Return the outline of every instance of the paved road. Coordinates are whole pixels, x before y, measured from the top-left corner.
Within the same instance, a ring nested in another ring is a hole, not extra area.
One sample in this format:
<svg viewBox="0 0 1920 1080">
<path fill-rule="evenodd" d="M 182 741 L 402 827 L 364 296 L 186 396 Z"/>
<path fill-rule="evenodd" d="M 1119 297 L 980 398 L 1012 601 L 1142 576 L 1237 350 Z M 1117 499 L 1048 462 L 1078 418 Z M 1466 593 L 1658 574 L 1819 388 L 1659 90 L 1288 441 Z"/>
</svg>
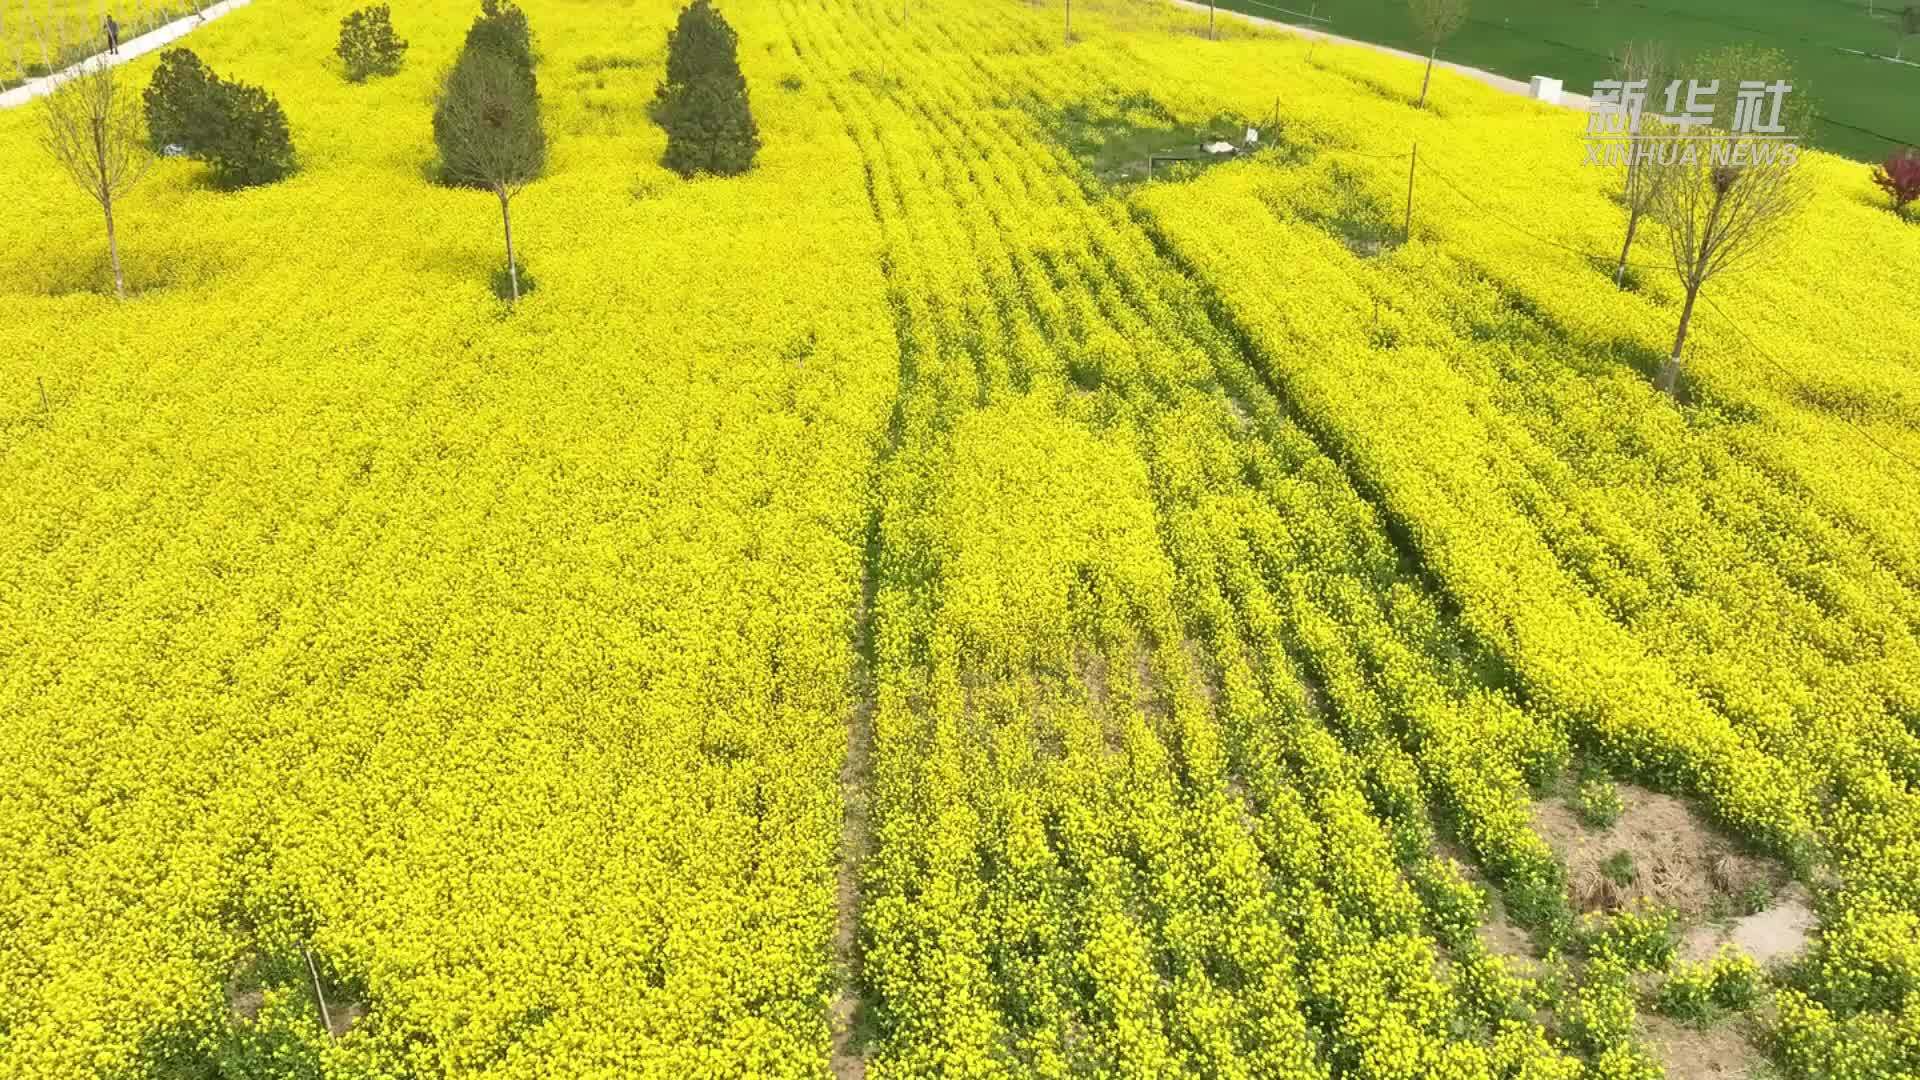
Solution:
<svg viewBox="0 0 1920 1080">
<path fill-rule="evenodd" d="M 1232 17 L 1283 30 L 1289 33 L 1312 39 L 1367 48 L 1423 65 L 1428 61 L 1425 56 L 1373 43 L 1341 36 L 1279 20 L 1220 9 L 1218 14 L 1223 17 Z M 1529 83 L 1479 69 L 1437 60 L 1434 66 L 1471 78 L 1498 89 L 1525 97 L 1532 97 Z M 1559 105 L 1584 111 L 1589 108 L 1589 96 L 1575 93 L 1563 93 Z M 1187 0 L 1170 0 L 1174 5 L 1204 13 L 1209 10 L 1208 4 Z M 1558 77 L 1550 72 L 1539 72 L 1547 77 Z"/>
<path fill-rule="evenodd" d="M 62 81 L 82 66 L 102 62 L 112 65 L 123 63 L 166 46 L 205 22 L 218 18 L 239 7 L 247 5 L 252 0 L 222 0 L 203 9 L 200 15 L 189 15 L 141 35 L 122 42 L 117 55 L 98 54 L 60 72 L 28 82 L 0 94 L 0 108 L 16 107 L 50 92 Z"/>
</svg>

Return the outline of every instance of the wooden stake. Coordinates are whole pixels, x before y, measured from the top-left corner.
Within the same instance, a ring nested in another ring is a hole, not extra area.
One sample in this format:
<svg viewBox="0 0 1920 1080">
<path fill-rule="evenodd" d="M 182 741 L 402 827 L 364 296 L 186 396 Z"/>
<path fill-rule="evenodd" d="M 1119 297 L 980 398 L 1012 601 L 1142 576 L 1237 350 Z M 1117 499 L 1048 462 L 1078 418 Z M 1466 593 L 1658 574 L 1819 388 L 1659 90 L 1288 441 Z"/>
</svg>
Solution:
<svg viewBox="0 0 1920 1080">
<path fill-rule="evenodd" d="M 1063 44 L 1070 45 L 1071 41 L 1071 0 L 1066 0 L 1065 7 L 1065 31 L 1063 37 Z"/>
<path fill-rule="evenodd" d="M 39 389 L 44 411 L 50 416 L 50 407 L 44 385 L 44 379 L 37 376 L 37 381 L 39 385 Z"/>
<path fill-rule="evenodd" d="M 1215 15 L 1216 5 L 1215 0 L 1209 0 L 1209 40 L 1217 40 L 1215 32 Z"/>
<path fill-rule="evenodd" d="M 1414 180 L 1417 163 L 1417 140 L 1413 145 L 1410 161 L 1407 202 L 1406 208 L 1405 223 L 1403 230 L 1403 242 L 1410 242 L 1411 217 L 1413 206 Z"/>
<path fill-rule="evenodd" d="M 316 968 L 304 943 L 302 947 L 303 954 L 310 971 L 317 1000 L 325 1027 L 330 1037 L 334 1035 L 329 1011 L 321 987 Z"/>
</svg>

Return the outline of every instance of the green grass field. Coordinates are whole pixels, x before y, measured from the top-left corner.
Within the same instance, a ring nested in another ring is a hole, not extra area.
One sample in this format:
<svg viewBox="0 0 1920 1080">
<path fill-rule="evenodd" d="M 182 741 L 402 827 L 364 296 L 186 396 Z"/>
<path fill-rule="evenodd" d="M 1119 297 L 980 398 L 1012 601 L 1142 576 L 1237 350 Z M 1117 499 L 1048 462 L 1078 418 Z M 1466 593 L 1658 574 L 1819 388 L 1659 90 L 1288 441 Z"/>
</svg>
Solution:
<svg viewBox="0 0 1920 1080">
<path fill-rule="evenodd" d="M 1821 119 L 1814 134 L 1820 148 L 1876 162 L 1899 145 L 1920 144 L 1920 69 L 1841 50 L 1892 55 L 1896 44 L 1893 15 L 1903 0 L 1878 0 L 1871 15 L 1866 4 L 1852 0 L 1675 0 L 1627 3 L 1616 0 L 1473 0 L 1468 25 L 1441 47 L 1441 58 L 1521 79 L 1540 74 L 1561 78 L 1570 92 L 1587 93 L 1595 80 L 1609 77 L 1612 52 L 1626 40 L 1659 40 L 1681 59 L 1729 43 L 1777 47 L 1794 60 L 1799 85 L 1815 97 Z M 1314 13 L 1333 21 L 1315 25 L 1339 35 L 1422 52 L 1402 0 L 1223 0 L 1220 8 L 1306 24 L 1280 9 Z M 1920 55 L 1920 41 L 1909 41 L 1908 56 Z"/>
</svg>

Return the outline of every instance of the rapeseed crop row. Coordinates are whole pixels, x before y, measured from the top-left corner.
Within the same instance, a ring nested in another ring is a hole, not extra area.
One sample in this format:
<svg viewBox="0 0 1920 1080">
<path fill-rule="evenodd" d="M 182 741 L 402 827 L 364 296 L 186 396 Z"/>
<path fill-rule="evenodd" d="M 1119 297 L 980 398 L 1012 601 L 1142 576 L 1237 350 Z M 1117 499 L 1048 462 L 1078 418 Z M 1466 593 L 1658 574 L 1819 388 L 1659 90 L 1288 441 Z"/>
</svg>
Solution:
<svg viewBox="0 0 1920 1080">
<path fill-rule="evenodd" d="M 1531 725 L 1459 658 L 1465 645 L 1416 579 L 1405 577 L 1369 508 L 1303 434 L 1282 418 L 1237 348 L 1116 201 L 1092 198 L 1025 109 L 981 93 L 1024 88 L 979 68 L 958 42 L 991 38 L 991 27 L 924 12 L 906 35 L 873 12 L 869 39 L 826 17 L 795 41 L 817 75 L 850 88 L 841 103 L 868 156 L 874 211 L 885 227 L 904 367 L 896 447 L 885 469 L 875 621 L 881 698 L 875 720 L 876 852 L 863 883 L 865 967 L 878 1034 L 873 1067 L 887 1073 L 1313 1075 L 1333 1064 L 1375 1075 L 1475 1075 L 1520 1067 L 1570 1073 L 1580 1067 L 1517 1017 L 1528 993 L 1474 937 L 1479 903 L 1453 863 L 1432 856 L 1431 791 L 1464 839 L 1518 893 L 1539 896 L 1546 924 L 1560 900 L 1552 857 L 1525 825 L 1526 773 L 1549 774 L 1567 751 L 1551 725 Z M 1440 977 L 1440 942 L 1472 978 Z M 895 83 L 878 74 L 885 63 L 915 73 Z M 1633 1059 L 1625 1036 L 1599 1049 Z"/>
<path fill-rule="evenodd" d="M 1911 1023 L 1916 816 L 1915 583 L 1910 555 L 1913 431 L 1899 403 L 1911 392 L 1913 310 L 1877 293 L 1886 273 L 1915 250 L 1906 232 L 1882 230 L 1837 161 L 1813 159 L 1822 194 L 1780 258 L 1741 279 L 1700 348 L 1692 403 L 1681 410 L 1649 391 L 1645 373 L 1675 301 L 1649 267 L 1635 293 L 1590 288 L 1598 269 L 1580 255 L 1616 216 L 1598 192 L 1574 187 L 1563 141 L 1531 140 L 1454 115 L 1443 138 L 1397 103 L 1382 100 L 1361 125 L 1308 114 L 1330 132 L 1318 170 L 1223 169 L 1184 190 L 1158 189 L 1143 199 L 1167 243 L 1205 276 L 1281 384 L 1416 543 L 1471 625 L 1508 660 L 1535 704 L 1563 709 L 1577 742 L 1601 745 L 1626 772 L 1695 788 L 1735 828 L 1793 859 L 1830 858 L 1837 877 L 1815 993 L 1844 1016 L 1865 1007 L 1864 1024 Z M 1440 181 L 1442 211 L 1417 215 L 1413 243 L 1373 259 L 1343 251 L 1332 179 L 1360 174 L 1372 205 L 1393 205 L 1405 181 L 1364 163 L 1396 131 L 1422 136 L 1421 157 L 1456 177 L 1502 176 L 1464 191 Z M 1833 302 L 1829 283 L 1842 273 L 1862 275 L 1861 302 L 1881 325 L 1850 347 L 1819 314 Z"/>
</svg>

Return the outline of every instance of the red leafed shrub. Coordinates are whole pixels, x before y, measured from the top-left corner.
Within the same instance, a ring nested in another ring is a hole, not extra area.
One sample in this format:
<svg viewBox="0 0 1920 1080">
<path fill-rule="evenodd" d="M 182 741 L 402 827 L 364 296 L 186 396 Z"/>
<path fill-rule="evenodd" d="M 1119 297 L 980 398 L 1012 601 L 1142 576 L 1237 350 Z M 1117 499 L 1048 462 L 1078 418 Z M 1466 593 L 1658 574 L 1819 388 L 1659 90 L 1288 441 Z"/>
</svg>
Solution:
<svg viewBox="0 0 1920 1080">
<path fill-rule="evenodd" d="M 1893 200 L 1896 212 L 1904 213 L 1909 204 L 1920 198 L 1920 151 L 1910 147 L 1891 155 L 1884 164 L 1875 168 L 1873 172 L 1873 181 L 1886 191 Z"/>
</svg>

